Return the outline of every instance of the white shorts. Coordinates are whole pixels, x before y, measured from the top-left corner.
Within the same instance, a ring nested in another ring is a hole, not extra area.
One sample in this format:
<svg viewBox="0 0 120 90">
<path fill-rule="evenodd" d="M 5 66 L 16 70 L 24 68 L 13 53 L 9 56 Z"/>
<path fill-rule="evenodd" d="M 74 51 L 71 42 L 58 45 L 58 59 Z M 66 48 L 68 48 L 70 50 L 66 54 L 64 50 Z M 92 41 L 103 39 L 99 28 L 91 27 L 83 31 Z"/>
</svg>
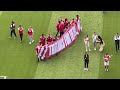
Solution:
<svg viewBox="0 0 120 90">
<path fill-rule="evenodd" d="M 107 62 L 104 61 L 104 66 L 109 65 L 109 61 Z"/>
</svg>

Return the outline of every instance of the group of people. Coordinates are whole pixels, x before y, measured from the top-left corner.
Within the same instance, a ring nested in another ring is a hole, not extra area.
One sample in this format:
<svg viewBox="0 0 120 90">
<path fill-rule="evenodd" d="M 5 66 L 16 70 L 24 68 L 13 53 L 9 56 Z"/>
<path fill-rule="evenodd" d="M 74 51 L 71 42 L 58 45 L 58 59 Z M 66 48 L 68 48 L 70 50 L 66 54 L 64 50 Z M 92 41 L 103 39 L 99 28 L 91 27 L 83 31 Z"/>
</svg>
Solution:
<svg viewBox="0 0 120 90">
<path fill-rule="evenodd" d="M 63 35 L 66 30 L 68 30 L 68 28 L 72 25 L 74 24 L 72 23 L 77 23 L 75 22 L 77 21 L 81 19 L 80 18 L 78 14 L 77 16 L 76 14 L 76 21 L 73 19 L 71 20 L 73 21 L 69 22 L 67 17 L 66 19 L 65 17 L 64 21 L 62 17 L 60 17 L 59 21 L 58 19 L 58 24 L 56 26 L 57 33 L 56 33 L 55 37 L 53 37 L 49 34 L 47 38 L 43 35 L 45 34 L 42 34 L 42 36 L 40 38 L 39 44 L 43 46 L 47 44 L 53 43 L 52 42 L 57 40 L 58 39 Z"/>
<path fill-rule="evenodd" d="M 73 18 L 71 22 L 67 20 L 69 19 L 67 18 L 66 17 L 64 21 L 62 18 L 62 17 L 58 20 L 58 24 L 56 26 L 57 32 L 56 37 L 57 37 L 59 33 L 61 35 L 58 37 L 61 37 L 64 33 L 71 25 L 76 24 L 76 22 L 80 20 L 80 19 L 79 15 L 76 15 L 76 20 L 74 19 Z"/>
<path fill-rule="evenodd" d="M 84 57 L 84 65 L 85 63 L 84 67 L 86 67 L 83 69 L 88 71 L 89 57 L 88 51 L 92 51 L 90 49 L 90 39 L 88 35 L 84 38 L 84 39 L 86 50 Z M 105 43 L 103 39 L 94 32 L 93 36 L 91 37 L 93 38 L 94 50 L 96 50 L 96 44 L 99 43 L 100 45 L 99 51 L 102 51 L 104 46 L 105 46 Z M 109 71 L 109 62 L 112 56 L 113 55 L 108 55 L 110 54 L 106 53 L 103 58 L 104 62 L 105 71 Z M 120 36 L 117 32 L 115 36 L 114 35 L 115 47 L 115 53 L 117 53 L 120 49 L 119 48 L 120 40 Z"/>
<path fill-rule="evenodd" d="M 58 40 L 64 33 L 65 32 L 66 32 L 71 25 L 76 24 L 77 24 L 78 21 L 80 21 L 80 19 L 79 15 L 76 15 L 76 20 L 72 19 L 71 23 L 69 20 L 68 22 L 68 18 L 63 19 L 61 16 L 60 19 L 59 19 L 57 24 L 56 27 L 57 32 L 56 33 L 55 37 L 53 37 L 49 34 L 47 37 L 47 39 L 43 33 L 41 36 L 39 42 L 36 46 L 36 54 L 38 57 L 38 46 L 42 47 L 43 46 L 45 45 L 54 43 L 54 41 Z M 39 59 L 38 60 L 39 62 Z M 41 60 L 42 60 L 42 59 L 41 58 Z"/>
<path fill-rule="evenodd" d="M 18 37 L 17 36 L 15 30 L 16 28 L 15 21 L 13 20 L 10 26 L 10 37 L 8 38 L 12 38 L 12 37 L 13 32 L 15 37 L 14 38 Z M 28 35 L 30 40 L 29 44 L 31 44 L 35 41 L 33 39 L 34 32 L 32 26 L 30 26 L 28 30 Z M 24 29 L 21 24 L 20 26 L 19 24 L 18 32 L 20 37 L 20 41 L 22 44 L 23 39 Z"/>
<path fill-rule="evenodd" d="M 105 43 L 104 40 L 100 37 L 102 36 L 97 35 L 95 31 L 94 34 L 92 36 L 94 48 L 94 50 L 96 50 L 97 42 L 100 46 L 99 50 L 100 52 L 103 51 L 104 45 L 105 47 Z M 86 35 L 84 39 L 85 46 L 86 50 L 86 52 L 91 51 L 90 46 L 90 39 L 88 35 Z"/>
<path fill-rule="evenodd" d="M 107 53 L 106 53 L 103 58 L 104 62 L 105 71 L 109 71 L 109 62 L 111 58 L 112 55 L 110 55 Z M 85 52 L 84 59 L 84 70 L 86 71 L 90 70 L 88 68 L 89 60 L 89 56 L 88 52 Z"/>
</svg>

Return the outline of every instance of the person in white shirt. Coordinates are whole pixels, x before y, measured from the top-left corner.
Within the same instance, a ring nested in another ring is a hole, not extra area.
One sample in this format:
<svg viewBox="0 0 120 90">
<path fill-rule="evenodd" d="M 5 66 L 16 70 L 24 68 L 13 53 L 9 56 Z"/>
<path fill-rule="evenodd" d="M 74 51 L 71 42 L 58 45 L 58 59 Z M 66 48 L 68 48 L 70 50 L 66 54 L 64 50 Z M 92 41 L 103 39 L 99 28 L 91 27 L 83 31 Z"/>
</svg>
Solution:
<svg viewBox="0 0 120 90">
<path fill-rule="evenodd" d="M 96 43 L 97 35 L 95 31 L 93 35 L 92 35 L 94 47 L 94 50 L 96 50 Z"/>
<path fill-rule="evenodd" d="M 90 39 L 88 35 L 84 38 L 85 48 L 86 46 L 86 53 L 88 50 L 91 51 L 90 48 Z"/>
<path fill-rule="evenodd" d="M 114 37 L 115 42 L 116 52 L 119 51 L 119 47 L 120 35 L 119 37 L 118 32 Z"/>
</svg>

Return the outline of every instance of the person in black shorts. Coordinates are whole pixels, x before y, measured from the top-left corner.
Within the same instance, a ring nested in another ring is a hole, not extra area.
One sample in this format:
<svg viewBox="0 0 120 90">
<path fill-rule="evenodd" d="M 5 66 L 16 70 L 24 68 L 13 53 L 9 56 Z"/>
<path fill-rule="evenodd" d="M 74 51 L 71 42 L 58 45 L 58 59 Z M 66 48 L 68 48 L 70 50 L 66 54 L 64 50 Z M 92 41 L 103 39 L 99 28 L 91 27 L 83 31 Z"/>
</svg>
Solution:
<svg viewBox="0 0 120 90">
<path fill-rule="evenodd" d="M 10 35 L 9 39 L 10 37 L 11 39 L 13 32 L 14 34 L 16 39 L 16 36 L 17 38 L 15 31 L 15 22 L 13 20 L 12 23 L 10 27 L 10 32 L 11 30 Z"/>
<path fill-rule="evenodd" d="M 84 70 L 88 71 L 89 58 L 89 56 L 87 52 L 85 52 L 84 59 L 84 63 L 85 67 L 84 65 Z"/>
</svg>

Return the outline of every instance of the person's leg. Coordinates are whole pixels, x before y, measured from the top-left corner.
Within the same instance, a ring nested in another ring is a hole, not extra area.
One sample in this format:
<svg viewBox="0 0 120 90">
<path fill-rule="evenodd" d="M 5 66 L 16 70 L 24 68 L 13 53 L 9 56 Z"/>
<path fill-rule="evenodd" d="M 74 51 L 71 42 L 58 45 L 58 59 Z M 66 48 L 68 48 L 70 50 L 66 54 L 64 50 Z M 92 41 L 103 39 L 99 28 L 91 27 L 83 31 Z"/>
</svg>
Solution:
<svg viewBox="0 0 120 90">
<path fill-rule="evenodd" d="M 87 44 L 89 51 L 91 51 L 90 48 L 90 43 L 88 41 L 88 46 Z"/>
<path fill-rule="evenodd" d="M 84 61 L 84 70 L 86 70 L 86 61 Z"/>
<path fill-rule="evenodd" d="M 109 69 L 109 60 L 107 63 L 107 72 Z"/>
<path fill-rule="evenodd" d="M 22 42 L 22 40 L 23 34 L 20 34 L 20 42 Z"/>
<path fill-rule="evenodd" d="M 30 41 L 29 44 L 33 43 L 32 42 L 32 39 L 30 35 L 29 37 Z"/>
<path fill-rule="evenodd" d="M 106 72 L 106 62 L 104 60 L 104 64 L 105 70 Z"/>
<path fill-rule="evenodd" d="M 105 66 L 105 72 L 107 69 L 106 64 Z"/>
<path fill-rule="evenodd" d="M 92 42 L 94 43 L 94 50 L 96 50 L 96 41 Z"/>
<path fill-rule="evenodd" d="M 56 38 L 58 35 L 59 31 L 57 31 Z"/>
<path fill-rule="evenodd" d="M 10 36 L 12 37 L 13 30 L 11 30 L 11 32 Z"/>
<path fill-rule="evenodd" d="M 87 70 L 88 72 L 88 67 L 89 61 L 86 62 Z"/>
<path fill-rule="evenodd" d="M 65 32 L 60 32 L 60 38 L 64 33 Z"/>
<path fill-rule="evenodd" d="M 87 44 L 85 44 L 86 52 L 88 51 Z"/>
<path fill-rule="evenodd" d="M 23 34 L 21 34 L 21 42 L 23 39 Z"/>
<path fill-rule="evenodd" d="M 119 50 L 119 39 L 117 43 L 118 47 L 118 52 Z"/>
<path fill-rule="evenodd" d="M 115 45 L 116 51 L 117 53 L 117 40 L 115 40 Z"/>
<path fill-rule="evenodd" d="M 32 37 L 32 44 L 34 42 L 33 37 L 32 35 L 31 39 Z"/>
<path fill-rule="evenodd" d="M 21 41 L 21 34 L 19 34 L 20 36 L 20 43 Z"/>
<path fill-rule="evenodd" d="M 109 65 L 106 66 L 107 72 L 109 69 Z"/>
<path fill-rule="evenodd" d="M 16 34 L 14 29 L 13 32 L 16 38 Z"/>
<path fill-rule="evenodd" d="M 62 32 L 60 32 L 60 38 L 62 36 Z"/>
<path fill-rule="evenodd" d="M 65 32 L 62 32 L 62 36 L 64 33 Z"/>
</svg>

